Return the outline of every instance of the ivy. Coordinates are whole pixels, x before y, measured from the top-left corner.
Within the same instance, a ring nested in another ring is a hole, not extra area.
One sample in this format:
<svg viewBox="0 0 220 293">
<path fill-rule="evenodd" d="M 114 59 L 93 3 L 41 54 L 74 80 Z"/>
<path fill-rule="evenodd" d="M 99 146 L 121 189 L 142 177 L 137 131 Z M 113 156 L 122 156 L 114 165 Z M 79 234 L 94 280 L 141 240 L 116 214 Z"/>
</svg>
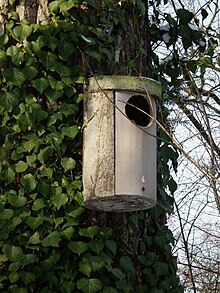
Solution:
<svg viewBox="0 0 220 293">
<path fill-rule="evenodd" d="M 144 212 L 128 214 L 128 233 L 120 236 L 123 241 L 119 241 L 112 228 L 112 223 L 103 222 L 103 215 L 95 217 L 83 207 L 81 163 L 82 158 L 82 113 L 83 83 L 88 75 L 103 73 L 103 67 L 108 75 L 115 71 L 120 73 L 126 63 L 114 64 L 114 48 L 118 41 L 116 27 L 127 28 L 128 23 L 123 11 L 129 11 L 127 5 L 141 17 L 146 13 L 144 1 L 102 1 L 58 0 L 50 2 L 51 19 L 37 24 L 31 24 L 25 20 L 20 22 L 17 14 L 11 10 L 6 21 L 5 34 L 0 36 L 0 60 L 1 70 L 0 81 L 1 85 L 0 94 L 0 216 L 0 287 L 3 292 L 81 292 L 89 293 L 148 292 L 158 291 L 174 293 L 173 287 L 181 289 L 176 273 L 175 259 L 172 255 L 171 246 L 173 238 L 168 229 L 160 226 L 157 221 L 158 217 L 164 214 L 164 210 L 172 210 L 173 199 L 167 192 L 167 186 L 172 194 L 176 187 L 170 176 L 170 162 L 176 168 L 177 151 L 162 139 L 159 146 L 159 170 L 161 177 L 159 192 L 159 204 L 148 213 Z M 147 227 L 142 235 L 138 235 L 136 228 L 140 222 Z M 141 271 L 143 283 L 137 286 L 136 275 L 137 268 Z M 151 228 L 147 223 L 147 216 L 153 219 Z M 184 11 L 179 11 L 179 19 L 183 19 Z M 130 67 L 136 70 L 134 63 L 131 59 Z M 15 5 L 15 1 L 9 1 L 11 6 Z M 161 139 L 164 134 L 160 133 Z"/>
</svg>

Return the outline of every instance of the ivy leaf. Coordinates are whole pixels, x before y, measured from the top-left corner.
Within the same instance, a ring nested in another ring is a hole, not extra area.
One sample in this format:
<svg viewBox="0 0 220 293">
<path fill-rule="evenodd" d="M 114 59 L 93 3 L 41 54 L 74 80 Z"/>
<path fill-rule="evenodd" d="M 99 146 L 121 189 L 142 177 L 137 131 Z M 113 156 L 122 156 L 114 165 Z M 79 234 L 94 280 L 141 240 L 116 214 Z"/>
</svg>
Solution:
<svg viewBox="0 0 220 293">
<path fill-rule="evenodd" d="M 56 54 L 50 52 L 40 51 L 39 54 L 39 59 L 46 68 L 48 70 L 52 68 L 53 68 L 54 63 L 56 63 L 58 58 L 56 55 Z"/>
<path fill-rule="evenodd" d="M 98 234 L 100 228 L 97 226 L 91 226 L 87 228 L 83 228 L 79 229 L 79 234 L 80 236 L 84 236 L 90 238 L 94 238 L 94 236 Z"/>
<path fill-rule="evenodd" d="M 60 107 L 60 112 L 66 116 L 66 117 L 73 114 L 79 110 L 79 108 L 76 104 L 72 104 L 62 103 Z"/>
<path fill-rule="evenodd" d="M 80 261 L 79 264 L 79 271 L 88 277 L 90 277 L 90 272 L 91 274 L 92 269 L 91 265 L 88 263 L 86 263 L 82 261 Z"/>
<path fill-rule="evenodd" d="M 86 278 L 81 278 L 81 279 L 77 281 L 77 288 L 81 290 L 85 293 L 94 293 L 99 292 L 102 288 L 102 284 L 101 280 L 94 278 L 90 279 Z"/>
<path fill-rule="evenodd" d="M 7 56 L 5 52 L 0 50 L 0 64 L 1 68 L 3 68 L 7 66 Z"/>
<path fill-rule="evenodd" d="M 6 169 L 3 170 L 1 175 L 3 180 L 5 180 L 6 184 L 9 184 L 15 180 L 15 173 L 14 171 L 11 167 L 7 166 Z"/>
<path fill-rule="evenodd" d="M 23 70 L 23 73 L 26 79 L 27 80 L 31 80 L 36 77 L 37 73 L 38 75 L 38 70 L 33 66 L 27 66 L 29 67 L 25 67 Z"/>
<path fill-rule="evenodd" d="M 69 42 L 65 40 L 61 42 L 58 45 L 59 53 L 60 57 L 62 60 L 67 61 L 70 56 L 73 52 L 74 51 L 74 47 L 72 42 Z M 66 6 L 66 3 L 65 4 Z"/>
<path fill-rule="evenodd" d="M 66 172 L 66 171 L 74 169 L 76 165 L 76 161 L 73 159 L 68 157 L 64 157 L 63 159 L 62 157 L 61 164 L 64 169 L 64 172 Z"/>
<path fill-rule="evenodd" d="M 51 87 L 53 89 L 57 91 L 61 91 L 65 86 L 65 85 L 62 81 L 58 80 L 57 80 L 51 76 L 48 76 L 48 80 Z"/>
<path fill-rule="evenodd" d="M 69 227 L 62 231 L 62 235 L 61 233 L 62 238 L 70 240 L 73 235 L 74 231 L 74 228 L 73 227 Z M 63 218 L 61 218 L 61 219 L 63 223 Z"/>
<path fill-rule="evenodd" d="M 10 46 L 6 51 L 7 56 L 11 56 L 11 60 L 13 64 L 17 65 L 19 67 L 24 60 L 24 54 L 21 48 L 17 46 Z"/>
<path fill-rule="evenodd" d="M 21 69 L 19 68 L 7 68 L 3 70 L 3 75 L 7 81 L 16 86 L 21 87 L 21 85 L 25 82 L 26 78 Z"/>
<path fill-rule="evenodd" d="M 29 25 L 22 24 L 21 26 L 18 26 L 13 29 L 13 37 L 19 42 L 23 42 L 32 32 L 32 27 Z"/>
<path fill-rule="evenodd" d="M 91 57 L 99 61 L 100 61 L 101 57 L 101 56 L 97 51 L 93 51 L 87 50 L 84 52 Z"/>
<path fill-rule="evenodd" d="M 125 278 L 125 274 L 118 268 L 112 268 L 112 266 L 108 265 L 107 268 L 108 271 L 110 272 L 116 277 L 120 280 L 124 279 Z"/>
<path fill-rule="evenodd" d="M 40 78 L 35 80 L 34 80 L 32 84 L 34 88 L 35 88 L 42 94 L 45 90 L 46 89 L 48 88 L 49 84 L 49 83 L 48 79 L 44 78 Z"/>
<path fill-rule="evenodd" d="M 35 274 L 31 273 L 32 272 L 21 271 L 20 273 L 19 271 L 19 276 L 20 276 L 22 281 L 25 285 L 26 287 L 29 283 L 30 284 L 34 282 L 36 278 Z M 23 292 L 18 292 L 21 293 L 25 293 Z"/>
<path fill-rule="evenodd" d="M 8 220 L 12 218 L 14 214 L 14 211 L 11 209 L 5 209 L 1 211 L 0 214 L 0 220 Z"/>
<path fill-rule="evenodd" d="M 120 264 L 122 268 L 126 271 L 130 272 L 134 272 L 135 270 L 134 266 L 130 257 L 128 256 L 122 256 L 120 259 Z"/>
<path fill-rule="evenodd" d="M 105 243 L 106 247 L 113 253 L 114 256 L 116 253 L 117 247 L 115 241 L 113 240 L 106 240 Z"/>
<path fill-rule="evenodd" d="M 68 201 L 68 196 L 65 194 L 56 194 L 52 196 L 52 202 L 57 209 L 59 210 L 61 206 L 65 205 Z"/>
<path fill-rule="evenodd" d="M 43 199 L 41 198 L 39 198 L 35 200 L 32 206 L 32 209 L 33 211 L 37 211 L 45 207 L 45 204 Z"/>
<path fill-rule="evenodd" d="M 11 192 L 8 197 L 8 200 L 10 204 L 14 207 L 18 208 L 19 207 L 25 206 L 25 205 L 27 201 L 27 199 L 23 196 L 19 196 L 15 193 L 13 191 L 13 193 Z"/>
<path fill-rule="evenodd" d="M 50 146 L 49 146 L 45 148 L 40 151 L 38 155 L 38 159 L 43 165 L 47 159 L 52 156 L 53 152 L 53 148 Z"/>
<path fill-rule="evenodd" d="M 55 247 L 59 247 L 60 237 L 60 233 L 58 231 L 54 231 L 51 233 L 42 240 L 42 245 L 45 247 L 51 247 L 49 246 Z"/>
<path fill-rule="evenodd" d="M 77 134 L 78 134 L 79 130 L 78 126 L 76 125 L 68 127 L 63 127 L 61 130 L 62 135 L 65 136 L 69 137 L 73 139 L 74 139 Z"/>
<path fill-rule="evenodd" d="M 35 230 L 37 228 L 43 223 L 43 221 L 42 217 L 38 216 L 39 217 L 34 218 L 36 217 L 28 217 L 26 221 L 26 222 L 31 228 Z"/>
<path fill-rule="evenodd" d="M 84 208 L 80 206 L 80 207 L 75 208 L 74 210 L 68 213 L 69 216 L 75 218 L 79 217 L 84 211 L 85 209 Z"/>
<path fill-rule="evenodd" d="M 4 48 L 4 46 L 8 43 L 9 39 L 9 36 L 6 34 L 4 34 L 0 36 L 0 48 Z"/>
<path fill-rule="evenodd" d="M 78 241 L 79 242 L 75 241 L 72 241 L 68 243 L 68 248 L 73 252 L 79 255 L 80 255 L 88 249 L 87 243 Z"/>
<path fill-rule="evenodd" d="M 28 164 L 23 161 L 19 161 L 15 166 L 15 169 L 17 173 L 19 173 L 23 172 L 28 168 Z"/>
<path fill-rule="evenodd" d="M 43 110 L 40 108 L 35 108 L 34 110 L 33 108 L 32 117 L 34 121 L 41 121 L 47 119 L 48 115 L 48 113 L 44 110 Z"/>
<path fill-rule="evenodd" d="M 90 241 L 88 244 L 88 247 L 98 255 L 99 255 L 102 250 L 103 250 L 104 246 L 103 242 L 99 240 L 92 240 L 94 241 Z"/>
<path fill-rule="evenodd" d="M 34 190 L 36 187 L 37 183 L 35 179 L 32 174 L 27 174 L 24 176 L 23 177 L 20 182 L 22 187 L 23 187 L 25 191 L 29 192 Z"/>
<path fill-rule="evenodd" d="M 5 93 L 0 93 L 0 104 L 7 112 L 11 112 L 12 108 L 17 105 L 19 101 L 19 97 L 17 93 L 13 92 L 7 92 Z"/>
<path fill-rule="evenodd" d="M 29 239 L 29 243 L 33 244 L 37 244 L 41 243 L 40 236 L 39 232 L 35 232 Z"/>
</svg>

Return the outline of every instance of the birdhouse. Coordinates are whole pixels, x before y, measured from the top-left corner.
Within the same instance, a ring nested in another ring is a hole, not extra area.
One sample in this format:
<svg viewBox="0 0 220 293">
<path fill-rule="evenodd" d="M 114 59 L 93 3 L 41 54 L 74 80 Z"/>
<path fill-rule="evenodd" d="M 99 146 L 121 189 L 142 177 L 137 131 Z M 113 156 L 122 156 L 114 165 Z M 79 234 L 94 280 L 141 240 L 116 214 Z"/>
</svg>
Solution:
<svg viewBox="0 0 220 293">
<path fill-rule="evenodd" d="M 97 210 L 122 212 L 148 209 L 156 204 L 156 187 L 157 183 L 156 164 L 157 141 L 156 136 L 156 100 L 161 96 L 161 88 L 159 83 L 151 79 L 131 76 L 97 76 L 89 79 L 84 91 L 84 113 L 83 136 L 83 190 L 85 206 L 88 208 Z"/>
</svg>

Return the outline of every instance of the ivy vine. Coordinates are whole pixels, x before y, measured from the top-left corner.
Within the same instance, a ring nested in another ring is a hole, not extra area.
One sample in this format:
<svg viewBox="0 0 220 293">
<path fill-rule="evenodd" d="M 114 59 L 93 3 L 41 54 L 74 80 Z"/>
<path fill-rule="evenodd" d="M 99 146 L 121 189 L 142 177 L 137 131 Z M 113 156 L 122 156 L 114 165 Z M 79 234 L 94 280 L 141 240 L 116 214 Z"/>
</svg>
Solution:
<svg viewBox="0 0 220 293">
<path fill-rule="evenodd" d="M 55 292 L 114 293 L 121 292 L 178 293 L 182 290 L 176 272 L 176 261 L 172 254 L 173 236 L 166 226 L 161 225 L 158 219 L 164 215 L 164 210 L 170 212 L 173 202 L 171 196 L 167 194 L 167 186 L 172 194 L 175 190 L 175 183 L 170 176 L 169 165 L 170 161 L 176 166 L 177 151 L 170 146 L 168 137 L 164 137 L 167 143 L 160 141 L 158 167 L 160 174 L 159 198 L 160 204 L 148 212 L 128 213 L 129 228 L 123 242 L 119 242 L 110 224 L 101 219 L 106 215 L 100 215 L 100 222 L 92 219 L 94 215 L 85 211 L 83 205 L 81 171 L 82 116 L 83 82 L 87 76 L 103 71 L 103 66 L 109 66 L 109 73 L 122 70 L 119 64 L 114 65 L 114 48 L 118 41 L 116 26 L 126 27 L 126 20 L 120 3 L 107 0 L 100 2 L 89 0 L 85 1 L 59 0 L 50 2 L 51 19 L 36 25 L 25 20 L 20 21 L 17 14 L 12 10 L 8 13 L 4 34 L 0 36 L 0 140 L 1 144 L 0 151 L 0 286 L 1 292 L 23 293 L 28 292 Z M 128 3 L 140 15 L 145 13 L 145 7 L 142 1 L 132 1 Z M 143 234 L 137 228 L 139 222 L 143 223 Z M 134 65 L 131 61 L 128 68 L 134 70 Z M 160 118 L 165 119 L 165 107 Z M 100 66 L 94 67 L 98 60 Z"/>
</svg>

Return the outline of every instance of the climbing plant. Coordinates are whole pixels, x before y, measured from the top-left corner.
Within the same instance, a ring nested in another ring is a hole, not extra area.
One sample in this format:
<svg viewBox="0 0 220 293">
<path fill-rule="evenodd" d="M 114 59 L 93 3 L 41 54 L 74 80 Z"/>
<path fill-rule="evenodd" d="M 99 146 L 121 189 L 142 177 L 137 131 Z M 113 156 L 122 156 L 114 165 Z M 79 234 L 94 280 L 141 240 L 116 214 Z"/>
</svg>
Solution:
<svg viewBox="0 0 220 293">
<path fill-rule="evenodd" d="M 13 9 L 14 1 L 10 1 L 11 7 L 5 21 L 5 31 L 0 37 L 0 85 L 0 228 L 0 284 L 1 292 L 65 292 L 104 293 L 129 292 L 170 293 L 181 292 L 182 288 L 176 275 L 176 260 L 172 253 L 173 236 L 164 223 L 164 214 L 172 210 L 172 197 L 168 195 L 167 186 L 172 194 L 176 187 L 170 176 L 169 166 L 171 161 L 176 168 L 177 151 L 170 145 L 169 138 L 164 132 L 160 131 L 158 167 L 159 173 L 159 204 L 148 212 L 138 212 L 126 214 L 127 223 L 122 219 L 121 226 L 115 227 L 114 215 L 86 211 L 83 206 L 81 174 L 82 118 L 83 83 L 86 78 L 94 74 L 134 74 L 141 70 L 146 59 L 145 44 L 138 41 L 135 37 L 139 19 L 145 17 L 146 7 L 142 1 L 102 1 L 58 0 L 49 2 L 51 18 L 38 24 L 19 19 L 18 15 Z M 120 32 L 125 39 L 133 33 L 132 46 L 125 51 L 125 45 L 120 43 Z M 134 30 L 129 33 L 124 29 L 132 26 L 127 21 L 126 16 L 134 15 Z M 115 49 L 118 45 L 118 54 L 124 51 L 124 62 L 115 61 Z M 166 120 L 166 109 L 160 106 L 160 121 Z M 136 65 L 134 52 L 137 45 L 139 65 Z"/>
</svg>

